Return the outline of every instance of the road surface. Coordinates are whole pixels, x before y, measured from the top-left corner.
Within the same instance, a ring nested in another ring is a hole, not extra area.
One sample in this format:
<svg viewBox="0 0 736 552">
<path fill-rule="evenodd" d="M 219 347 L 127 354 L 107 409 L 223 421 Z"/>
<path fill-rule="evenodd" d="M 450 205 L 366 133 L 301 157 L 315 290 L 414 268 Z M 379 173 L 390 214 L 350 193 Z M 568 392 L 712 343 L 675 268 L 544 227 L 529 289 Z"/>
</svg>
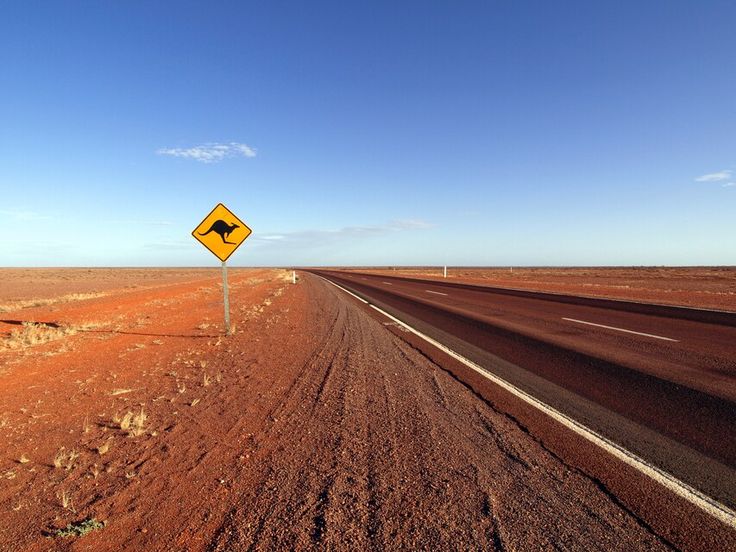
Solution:
<svg viewBox="0 0 736 552">
<path fill-rule="evenodd" d="M 733 314 L 522 292 L 399 277 L 318 270 L 317 274 L 355 293 L 526 392 L 669 475 L 701 492 L 704 497 L 732 514 L 736 501 L 736 318 Z M 618 481 L 619 488 L 631 487 L 629 482 Z M 563 433 L 553 425 L 547 432 Z M 625 479 L 613 473 L 612 479 Z M 547 438 L 562 440 L 559 435 Z"/>
</svg>

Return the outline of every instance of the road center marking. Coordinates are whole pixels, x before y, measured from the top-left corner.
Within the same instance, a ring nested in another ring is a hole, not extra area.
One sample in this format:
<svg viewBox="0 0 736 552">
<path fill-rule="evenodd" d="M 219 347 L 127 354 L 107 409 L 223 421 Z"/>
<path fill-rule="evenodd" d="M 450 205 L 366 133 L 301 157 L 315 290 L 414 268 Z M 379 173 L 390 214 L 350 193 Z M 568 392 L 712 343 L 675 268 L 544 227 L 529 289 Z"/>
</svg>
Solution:
<svg viewBox="0 0 736 552">
<path fill-rule="evenodd" d="M 639 335 L 672 342 L 679 342 L 679 340 L 661 336 L 640 332 L 620 328 L 594 323 L 575 319 L 562 317 L 562 319 L 568 321 L 580 324 L 588 325 L 631 334 Z"/>
<path fill-rule="evenodd" d="M 402 321 L 351 292 L 340 285 L 320 276 L 329 283 L 361 301 L 404 328 L 461 362 L 481 375 L 525 402 L 543 412 L 561 424 L 618 459 L 654 480 L 669 490 L 730 527 L 736 529 L 736 513 L 728 507 L 630 451 L 545 403 L 432 338 L 420 332 Z"/>
<path fill-rule="evenodd" d="M 382 281 L 383 284 L 391 286 L 392 284 L 388 282 Z"/>
<path fill-rule="evenodd" d="M 449 295 L 447 293 L 443 293 L 429 290 L 424 290 L 428 293 L 445 296 Z"/>
</svg>

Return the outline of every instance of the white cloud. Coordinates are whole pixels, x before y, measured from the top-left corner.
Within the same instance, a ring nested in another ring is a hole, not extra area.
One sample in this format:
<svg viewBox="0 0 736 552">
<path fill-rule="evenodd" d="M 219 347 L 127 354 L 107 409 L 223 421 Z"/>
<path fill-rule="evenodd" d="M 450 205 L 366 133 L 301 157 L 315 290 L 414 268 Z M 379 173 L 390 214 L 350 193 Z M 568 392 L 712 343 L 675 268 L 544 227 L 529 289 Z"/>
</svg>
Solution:
<svg viewBox="0 0 736 552">
<path fill-rule="evenodd" d="M 400 219 L 391 222 L 384 226 L 388 230 L 403 230 L 426 229 L 434 227 L 435 225 L 422 220 L 414 219 Z"/>
<path fill-rule="evenodd" d="M 205 163 L 216 163 L 231 157 L 244 157 L 251 158 L 256 156 L 256 150 L 245 144 L 234 142 L 228 143 L 209 143 L 189 148 L 162 148 L 155 151 L 159 155 L 166 155 L 191 159 Z"/>
<path fill-rule="evenodd" d="M 377 236 L 395 232 L 426 229 L 433 228 L 435 225 L 422 220 L 414 219 L 399 219 L 380 225 L 349 226 L 336 229 L 317 229 L 280 233 L 274 233 L 254 236 L 255 240 L 261 243 L 300 244 L 308 243 L 317 245 L 332 242 L 346 238 L 359 238 Z"/>
<path fill-rule="evenodd" d="M 718 172 L 703 175 L 695 179 L 696 182 L 717 182 L 727 180 L 731 178 L 732 172 L 731 170 L 723 170 Z"/>
<path fill-rule="evenodd" d="M 160 226 L 170 226 L 174 224 L 173 222 L 165 220 L 148 220 L 126 219 L 119 220 L 114 220 L 106 221 L 107 224 L 132 225 Z"/>
<path fill-rule="evenodd" d="M 722 184 L 722 187 L 726 188 L 729 187 L 736 187 L 736 182 L 730 182 Z"/>
</svg>

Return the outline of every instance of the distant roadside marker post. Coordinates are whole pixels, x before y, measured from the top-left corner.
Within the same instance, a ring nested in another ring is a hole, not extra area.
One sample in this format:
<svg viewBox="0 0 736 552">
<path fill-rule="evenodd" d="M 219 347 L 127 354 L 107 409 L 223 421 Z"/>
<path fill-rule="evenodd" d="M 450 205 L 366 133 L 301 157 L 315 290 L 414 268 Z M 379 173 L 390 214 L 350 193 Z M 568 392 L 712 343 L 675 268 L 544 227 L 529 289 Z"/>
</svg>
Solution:
<svg viewBox="0 0 736 552">
<path fill-rule="evenodd" d="M 215 207 L 192 232 L 193 237 L 218 258 L 222 263 L 223 289 L 224 316 L 226 335 L 231 335 L 229 300 L 229 294 L 226 261 L 232 254 L 251 234 L 252 230 L 226 207 L 222 203 L 218 203 Z"/>
</svg>

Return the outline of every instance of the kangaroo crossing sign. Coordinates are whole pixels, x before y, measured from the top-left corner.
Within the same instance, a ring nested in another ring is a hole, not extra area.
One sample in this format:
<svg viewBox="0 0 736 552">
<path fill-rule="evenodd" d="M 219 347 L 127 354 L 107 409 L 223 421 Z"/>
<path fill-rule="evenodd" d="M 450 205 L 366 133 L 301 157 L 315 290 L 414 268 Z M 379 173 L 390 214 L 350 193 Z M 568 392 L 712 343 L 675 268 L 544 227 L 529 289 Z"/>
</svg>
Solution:
<svg viewBox="0 0 736 552">
<path fill-rule="evenodd" d="M 248 237 L 253 231 L 220 202 L 192 232 L 193 236 L 218 258 L 224 263 L 232 254 Z"/>
</svg>

